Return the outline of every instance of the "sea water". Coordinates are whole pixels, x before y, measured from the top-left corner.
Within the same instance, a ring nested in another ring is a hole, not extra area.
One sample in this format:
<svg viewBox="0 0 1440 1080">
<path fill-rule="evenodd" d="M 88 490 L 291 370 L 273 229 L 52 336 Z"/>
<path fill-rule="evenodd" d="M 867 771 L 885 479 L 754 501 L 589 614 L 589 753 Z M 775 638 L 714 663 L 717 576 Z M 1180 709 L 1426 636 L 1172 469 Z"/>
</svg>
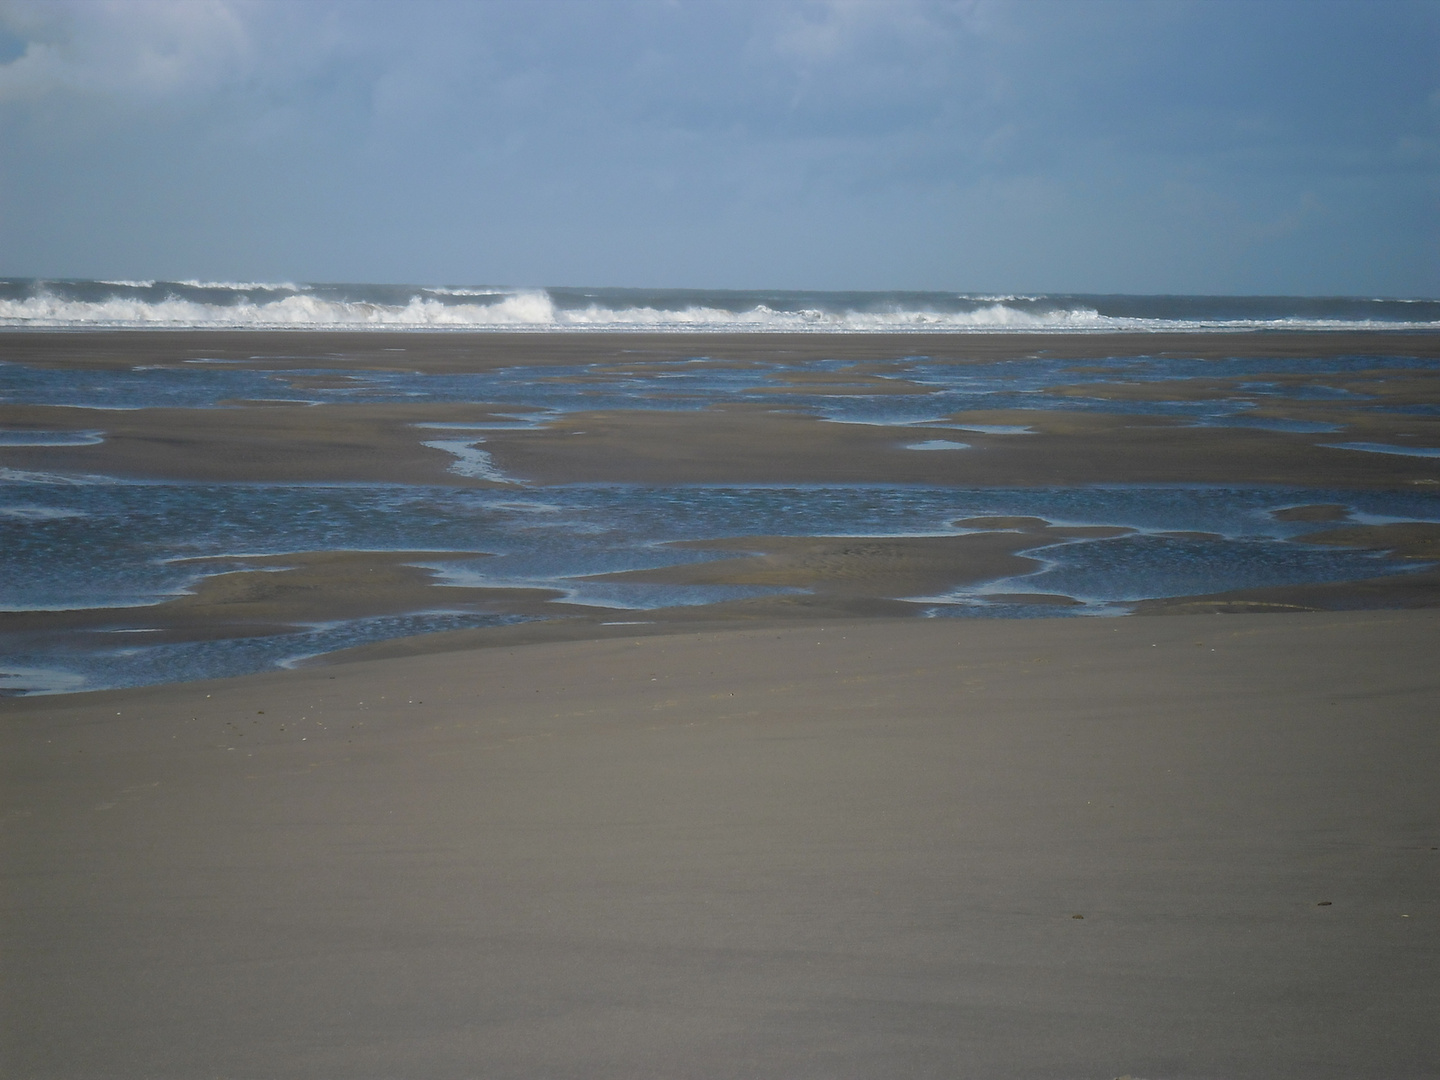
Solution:
<svg viewBox="0 0 1440 1080">
<path fill-rule="evenodd" d="M 966 424 L 948 419 L 967 410 L 1054 409 L 1156 415 L 1189 424 L 1264 427 L 1325 435 L 1328 423 L 1252 415 L 1257 402 L 1331 401 L 1391 412 L 1434 413 L 1434 404 L 1387 405 L 1339 384 L 1376 369 L 1434 371 L 1434 360 L 1374 355 L 1198 360 L 1152 355 L 1138 332 L 1121 354 L 1078 362 L 1039 356 L 963 364 L 902 355 L 884 373 L 909 393 L 812 394 L 797 376 L 857 382 L 840 360 L 729 364 L 705 358 L 434 374 L 390 371 L 243 366 L 200 355 L 175 365 L 72 371 L 0 361 L 0 402 L 100 409 L 166 407 L 216 409 L 241 399 L 337 404 L 353 402 L 482 402 L 502 412 L 490 424 L 417 424 L 416 439 L 451 451 L 458 469 L 508 485 L 494 490 L 437 486 L 142 483 L 105 476 L 0 469 L 0 605 L 10 611 L 94 607 L 143 609 L 190 590 L 204 575 L 246 568 L 246 557 L 329 550 L 402 551 L 450 585 L 550 588 L 568 603 L 625 613 L 759 595 L 762 588 L 661 586 L 586 577 L 733 555 L 669 546 L 675 541 L 748 535 L 909 536 L 962 533 L 967 517 L 1034 516 L 1058 525 L 1119 525 L 1133 531 L 1114 538 L 1061 541 L 1031 553 L 1033 572 L 913 600 L 919 613 L 946 616 L 1120 613 L 1138 600 L 1262 586 L 1353 580 L 1413 567 L 1368 552 L 1298 543 L 1295 538 L 1327 526 L 1277 520 L 1272 511 L 1302 504 L 1340 504 L 1359 522 L 1440 521 L 1440 499 L 1427 487 L 1381 491 L 1209 486 L 964 488 L 892 485 L 565 485 L 534 488 L 499 472 L 481 447 L 490 428 L 539 426 L 576 409 L 694 409 L 738 403 L 797 411 L 831 422 L 888 426 L 916 453 L 968 454 L 967 434 L 1024 440 L 1026 424 Z M 1440 326 L 1440 301 L 1019 296 L 519 290 L 194 282 L 64 282 L 0 281 L 0 323 L 14 327 L 267 326 L 569 330 L 1149 330 L 1385 328 L 1432 330 Z M 409 634 L 514 621 L 519 615 L 446 610 L 438 589 L 434 610 L 300 627 L 294 633 L 190 643 L 147 643 L 143 624 L 109 642 L 62 637 L 4 656 L 0 692 L 127 685 L 248 672 L 359 643 Z M 1111 400 L 1105 383 L 1176 383 L 1200 377 L 1237 379 L 1245 398 Z M 0 431 L 0 446 L 93 445 L 106 437 L 99 423 L 80 432 Z M 1067 609 L 1009 602 L 1017 594 L 1064 594 L 1080 603 Z M 1392 444 L 1335 442 L 1337 454 L 1414 452 Z"/>
<path fill-rule="evenodd" d="M 1133 600 L 1257 586 L 1358 579 L 1403 569 L 1369 552 L 1296 543 L 1291 538 L 1324 526 L 1276 520 L 1272 511 L 1294 504 L 1331 503 L 1349 506 L 1361 520 L 1423 520 L 1437 517 L 1435 499 L 1416 492 L 1206 487 L 956 488 L 872 485 L 680 486 L 570 485 L 525 492 L 386 485 L 289 485 L 63 482 L 54 477 L 32 477 L 0 485 L 0 544 L 6 567 L 0 603 L 7 610 L 145 606 L 182 594 L 207 573 L 247 568 L 249 557 L 334 549 L 411 552 L 409 563 L 434 569 L 444 584 L 555 589 L 566 602 L 629 611 L 740 598 L 779 590 L 727 587 L 676 587 L 582 580 L 588 576 L 720 557 L 720 553 L 666 546 L 674 541 L 743 535 L 915 536 L 962 533 L 964 519 L 993 515 L 1042 517 L 1057 525 L 1122 525 L 1135 531 L 1110 539 L 1058 541 L 1038 552 L 1035 573 L 917 600 L 918 613 L 947 616 L 1036 614 L 1041 609 L 991 602 L 995 593 L 1066 593 L 1082 603 L 1050 614 L 1118 614 Z M 9 656 L 6 665 L 82 674 L 92 687 L 237 674 L 308 655 L 401 635 L 514 621 L 510 616 L 449 611 L 437 595 L 436 610 L 303 627 L 292 635 L 154 646 L 137 633 L 77 652 L 58 642 L 48 652 Z M 191 560 L 221 556 L 227 562 L 205 566 Z"/>
<path fill-rule="evenodd" d="M 1142 296 L 920 292 L 846 292 L 585 288 L 535 288 L 212 281 L 0 279 L 0 325 L 40 327 L 228 327 L 594 330 L 926 332 L 980 330 L 1064 331 L 1142 330 L 1440 328 L 1440 301 L 1429 299 L 1275 297 Z"/>
</svg>

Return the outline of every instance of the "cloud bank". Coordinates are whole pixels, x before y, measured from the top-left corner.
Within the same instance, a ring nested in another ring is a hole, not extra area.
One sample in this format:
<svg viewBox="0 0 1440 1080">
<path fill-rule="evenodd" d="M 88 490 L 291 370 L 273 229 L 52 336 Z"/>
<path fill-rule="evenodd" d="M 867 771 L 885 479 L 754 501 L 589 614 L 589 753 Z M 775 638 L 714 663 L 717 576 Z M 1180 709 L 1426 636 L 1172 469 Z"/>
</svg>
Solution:
<svg viewBox="0 0 1440 1080">
<path fill-rule="evenodd" d="M 1436 294 L 1440 278 L 1440 7 L 1430 3 L 1026 2 L 657 2 L 445 3 L 101 0 L 0 5 L 0 273 L 55 276 L 196 277 L 692 286 Z"/>
</svg>

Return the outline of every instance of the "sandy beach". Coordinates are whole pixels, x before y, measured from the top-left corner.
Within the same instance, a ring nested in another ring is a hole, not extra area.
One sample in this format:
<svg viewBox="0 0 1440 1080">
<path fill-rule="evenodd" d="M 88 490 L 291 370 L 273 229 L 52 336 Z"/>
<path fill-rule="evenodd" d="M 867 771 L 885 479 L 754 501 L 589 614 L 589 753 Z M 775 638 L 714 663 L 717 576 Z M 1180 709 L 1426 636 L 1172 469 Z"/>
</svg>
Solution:
<svg viewBox="0 0 1440 1080">
<path fill-rule="evenodd" d="M 277 375 L 287 390 L 343 387 L 349 375 L 556 369 L 566 392 L 603 388 L 697 354 L 757 392 L 831 398 L 928 393 L 908 358 L 922 353 L 962 364 L 1064 358 L 1077 381 L 1038 389 L 1044 407 L 966 411 L 940 418 L 967 453 L 916 451 L 913 434 L 760 403 L 554 410 L 533 423 L 506 401 L 225 401 L 218 407 L 0 404 L 0 430 L 68 436 L 0 445 L 0 467 L 150 484 L 429 485 L 437 492 L 542 494 L 560 485 L 884 483 L 956 488 L 1249 485 L 1281 492 L 1256 521 L 1282 523 L 1309 551 L 1373 553 L 1382 576 L 1153 597 L 1130 619 L 921 619 L 918 597 L 1034 571 L 1051 545 L 1138 536 L 1136 527 L 1005 514 L 957 517 L 945 536 L 730 532 L 667 542 L 647 565 L 590 574 L 568 586 L 769 589 L 760 595 L 631 611 L 576 603 L 563 588 L 487 583 L 484 548 L 227 552 L 178 560 L 207 575 L 159 604 L 0 612 L 0 638 L 16 647 L 77 648 L 142 633 L 150 645 L 280 638 L 304 626 L 446 608 L 533 620 L 374 641 L 254 676 L 0 700 L 0 1073 L 19 1078 L 691 1077 L 1338 1078 L 1440 1077 L 1440 811 L 1434 784 L 1440 761 L 1440 572 L 1389 572 L 1436 561 L 1440 525 L 1354 514 L 1345 500 L 1376 492 L 1425 495 L 1440 483 L 1440 420 L 1405 406 L 1440 400 L 1431 364 L 1315 376 L 1095 380 L 1086 365 L 1140 339 L 1105 335 L 513 335 L 127 332 L 6 334 L 4 359 L 37 371 L 97 372 L 214 361 Z M 1197 359 L 1440 355 L 1435 334 L 1151 335 L 1144 349 Z M 1272 428 L 1197 424 L 1126 409 L 1127 402 L 1240 400 Z M 459 471 L 436 435 L 447 427 L 483 434 L 485 470 Z M 1066 611 L 1077 598 L 1034 591 L 995 599 L 1034 610 Z M 1220 552 L 1220 536 L 1178 531 L 1154 539 L 1179 551 Z M 479 567 L 473 580 L 444 577 L 440 556 Z M 826 369 L 774 367 L 778 357 L 836 360 Z M 1289 490 L 1329 490 L 1327 501 L 1285 505 Z"/>
<path fill-rule="evenodd" d="M 14 1077 L 380 1076 L 609 1077 L 1421 1077 L 1438 1075 L 1440 824 L 1435 798 L 1438 618 L 1432 611 L 1121 620 L 823 623 L 456 651 L 193 684 L 3 702 L 4 1073 Z"/>
<path fill-rule="evenodd" d="M 901 0 L 567 0 L 0 0 L 0 1080 L 1440 1080 L 1440 0 Z"/>
</svg>

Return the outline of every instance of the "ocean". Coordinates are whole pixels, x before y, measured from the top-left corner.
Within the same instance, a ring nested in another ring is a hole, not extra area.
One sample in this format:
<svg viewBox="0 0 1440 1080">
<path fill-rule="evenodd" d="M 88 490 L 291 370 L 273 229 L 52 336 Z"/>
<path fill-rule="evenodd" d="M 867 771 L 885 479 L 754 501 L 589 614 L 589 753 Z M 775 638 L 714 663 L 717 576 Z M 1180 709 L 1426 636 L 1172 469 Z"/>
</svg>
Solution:
<svg viewBox="0 0 1440 1080">
<path fill-rule="evenodd" d="M 1171 331 L 1232 330 L 1440 329 L 1440 301 L 1432 298 L 1158 296 L 909 292 L 757 291 L 605 288 L 501 288 L 465 286 L 213 281 L 0 279 L 0 327 L 63 328 L 156 327 L 469 330 L 758 332 Z"/>
</svg>

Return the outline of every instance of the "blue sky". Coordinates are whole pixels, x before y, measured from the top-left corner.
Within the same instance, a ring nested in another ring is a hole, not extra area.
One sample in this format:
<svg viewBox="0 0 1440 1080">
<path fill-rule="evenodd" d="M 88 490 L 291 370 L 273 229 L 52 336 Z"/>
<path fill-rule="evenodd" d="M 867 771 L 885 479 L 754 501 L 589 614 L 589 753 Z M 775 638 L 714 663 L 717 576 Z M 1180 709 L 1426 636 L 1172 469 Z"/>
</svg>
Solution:
<svg viewBox="0 0 1440 1080">
<path fill-rule="evenodd" d="M 685 287 L 1440 295 L 1440 2 L 1388 0 L 1347 3 L 1202 0 L 882 2 L 438 2 L 0 1 L 0 275 Z"/>
</svg>

